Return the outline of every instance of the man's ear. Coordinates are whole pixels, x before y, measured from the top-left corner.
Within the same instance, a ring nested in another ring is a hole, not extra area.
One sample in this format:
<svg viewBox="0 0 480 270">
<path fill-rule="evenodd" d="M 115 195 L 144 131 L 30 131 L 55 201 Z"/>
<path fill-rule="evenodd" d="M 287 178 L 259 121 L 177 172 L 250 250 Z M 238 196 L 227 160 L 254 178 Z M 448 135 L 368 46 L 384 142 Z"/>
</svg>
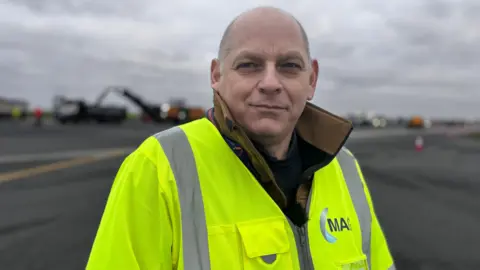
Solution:
<svg viewBox="0 0 480 270">
<path fill-rule="evenodd" d="M 220 61 L 217 59 L 213 59 L 211 62 L 211 68 L 210 72 L 211 86 L 215 91 L 218 91 L 219 87 L 220 80 L 221 76 L 221 70 Z"/>
<path fill-rule="evenodd" d="M 307 98 L 309 101 L 313 99 L 315 93 L 317 82 L 319 70 L 318 60 L 314 59 L 311 62 L 311 68 L 309 82 L 309 91 L 307 97 Z"/>
</svg>

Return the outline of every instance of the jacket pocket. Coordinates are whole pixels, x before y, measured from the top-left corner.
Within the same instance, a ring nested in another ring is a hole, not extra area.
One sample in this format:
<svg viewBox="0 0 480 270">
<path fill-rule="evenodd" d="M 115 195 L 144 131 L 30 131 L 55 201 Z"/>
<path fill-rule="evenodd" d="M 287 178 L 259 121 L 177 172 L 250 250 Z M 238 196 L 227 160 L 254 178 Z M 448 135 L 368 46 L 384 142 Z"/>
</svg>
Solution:
<svg viewBox="0 0 480 270">
<path fill-rule="evenodd" d="M 366 257 L 365 255 L 360 255 L 362 256 L 353 257 L 349 259 L 338 261 L 336 263 L 336 269 L 341 270 L 369 270 L 367 262 Z"/>
<path fill-rule="evenodd" d="M 241 259 L 242 249 L 235 224 L 227 225 L 217 225 L 208 227 L 209 240 L 209 251 L 211 267 L 212 270 L 223 270 L 227 269 L 232 270 L 242 270 L 242 257 Z"/>
<path fill-rule="evenodd" d="M 257 270 L 266 269 L 273 270 L 277 269 L 286 270 L 293 269 L 292 258 L 289 239 L 286 227 L 286 222 L 284 218 L 270 218 L 268 219 L 264 219 L 238 223 L 237 228 L 239 232 L 243 250 L 243 265 L 245 270 Z"/>
</svg>

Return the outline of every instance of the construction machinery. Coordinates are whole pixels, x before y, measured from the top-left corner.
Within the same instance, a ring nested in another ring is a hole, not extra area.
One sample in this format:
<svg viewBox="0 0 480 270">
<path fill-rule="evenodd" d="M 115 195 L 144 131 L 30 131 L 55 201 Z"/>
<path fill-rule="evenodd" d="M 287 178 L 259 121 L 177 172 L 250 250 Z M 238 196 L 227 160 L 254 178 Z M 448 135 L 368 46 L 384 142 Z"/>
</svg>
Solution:
<svg viewBox="0 0 480 270">
<path fill-rule="evenodd" d="M 412 116 L 409 120 L 407 126 L 409 128 L 428 128 L 432 125 L 430 120 L 426 119 L 423 117 L 416 115 L 417 116 Z"/>
<path fill-rule="evenodd" d="M 125 107 L 115 106 L 100 106 L 88 104 L 85 100 L 79 99 L 71 99 L 61 96 L 57 96 L 54 101 L 53 116 L 56 120 L 62 124 L 87 122 L 108 123 L 114 123 L 118 124 L 121 123 L 127 119 L 127 110 Z"/>
<path fill-rule="evenodd" d="M 77 123 L 83 121 L 95 121 L 99 123 L 120 123 L 127 119 L 128 115 L 126 107 L 106 106 L 102 104 L 107 95 L 114 93 L 126 98 L 142 110 L 141 119 L 146 122 L 151 121 L 158 123 L 172 122 L 176 125 L 198 119 L 204 116 L 204 112 L 203 108 L 197 107 L 189 107 L 183 99 L 172 100 L 168 103 L 162 104 L 153 104 L 143 100 L 130 89 L 123 86 L 109 86 L 101 93 L 93 104 L 89 104 L 83 100 L 69 100 L 65 98 L 57 98 L 55 102 L 54 113 L 56 119 L 62 123 L 72 122 Z"/>
<path fill-rule="evenodd" d="M 205 111 L 202 107 L 187 106 L 185 99 L 171 99 L 168 103 L 160 104 L 152 104 L 145 101 L 135 94 L 134 94 L 132 90 L 126 87 L 120 87 L 107 87 L 97 100 L 96 105 L 99 106 L 104 98 L 111 92 L 117 93 L 125 97 L 141 108 L 142 112 L 141 120 L 148 121 L 153 121 L 159 123 L 168 122 L 172 122 L 175 124 L 180 124 L 192 121 L 204 117 Z"/>
<path fill-rule="evenodd" d="M 140 107 L 143 113 L 143 118 L 151 119 L 156 122 L 162 122 L 165 117 L 162 117 L 160 106 L 151 105 L 144 101 L 130 90 L 125 87 L 110 86 L 105 89 L 97 98 L 93 104 L 89 104 L 84 100 L 76 99 L 78 100 L 67 99 L 64 97 L 57 97 L 54 103 L 54 117 L 62 124 L 70 123 L 89 122 L 93 121 L 99 123 L 121 123 L 128 118 L 128 111 L 126 107 L 122 106 L 107 106 L 102 104 L 107 95 L 111 93 L 117 93 L 133 102 L 136 105 Z"/>
<path fill-rule="evenodd" d="M 133 93 L 133 91 L 126 87 L 120 86 L 110 86 L 105 89 L 97 99 L 95 103 L 96 106 L 101 106 L 101 104 L 107 95 L 111 93 L 115 93 L 128 99 L 142 110 L 142 120 L 152 120 L 155 122 L 164 122 L 166 119 L 166 115 L 162 110 L 162 105 L 151 104 L 145 101 L 137 95 Z"/>
<path fill-rule="evenodd" d="M 175 124 L 179 124 L 199 119 L 205 116 L 205 112 L 204 108 L 200 107 L 187 106 L 185 99 L 172 99 L 169 103 L 164 105 L 164 108 L 167 113 L 167 119 Z"/>
</svg>

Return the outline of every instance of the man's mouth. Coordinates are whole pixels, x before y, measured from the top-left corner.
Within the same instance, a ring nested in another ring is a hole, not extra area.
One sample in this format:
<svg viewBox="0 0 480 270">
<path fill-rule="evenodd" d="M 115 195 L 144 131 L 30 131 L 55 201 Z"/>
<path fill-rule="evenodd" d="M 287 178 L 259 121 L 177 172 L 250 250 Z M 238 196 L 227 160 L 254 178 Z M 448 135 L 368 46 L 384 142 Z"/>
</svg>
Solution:
<svg viewBox="0 0 480 270">
<path fill-rule="evenodd" d="M 269 104 L 251 104 L 250 106 L 260 109 L 271 110 L 286 110 L 287 108 L 286 106 L 282 106 Z"/>
</svg>

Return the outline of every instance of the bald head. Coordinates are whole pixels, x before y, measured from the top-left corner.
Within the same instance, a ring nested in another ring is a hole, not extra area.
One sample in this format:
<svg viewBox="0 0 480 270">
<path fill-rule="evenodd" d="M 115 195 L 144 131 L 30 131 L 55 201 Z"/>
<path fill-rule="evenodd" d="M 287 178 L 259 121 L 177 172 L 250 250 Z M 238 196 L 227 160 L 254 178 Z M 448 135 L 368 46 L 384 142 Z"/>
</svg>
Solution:
<svg viewBox="0 0 480 270">
<path fill-rule="evenodd" d="M 291 23 L 296 27 L 304 43 L 306 53 L 310 59 L 310 52 L 308 36 L 300 22 L 292 15 L 280 9 L 273 7 L 258 7 L 253 9 L 252 9 L 245 12 L 236 17 L 227 27 L 224 32 L 220 43 L 218 55 L 218 59 L 222 62 L 229 53 L 237 31 L 240 31 L 246 28 L 251 27 L 263 22 L 272 22 L 288 24 Z"/>
<path fill-rule="evenodd" d="M 272 146 L 273 151 L 274 145 L 285 142 L 287 147 L 292 133 L 299 118 L 302 114 L 307 102 L 312 99 L 315 91 L 318 74 L 318 60 L 310 58 L 308 39 L 300 23 L 290 14 L 277 8 L 265 7 L 259 7 L 243 13 L 233 20 L 226 29 L 220 45 L 219 57 L 211 61 L 210 71 L 211 87 L 216 93 L 220 94 L 233 119 L 241 126 L 252 140 L 262 144 Z"/>
</svg>

